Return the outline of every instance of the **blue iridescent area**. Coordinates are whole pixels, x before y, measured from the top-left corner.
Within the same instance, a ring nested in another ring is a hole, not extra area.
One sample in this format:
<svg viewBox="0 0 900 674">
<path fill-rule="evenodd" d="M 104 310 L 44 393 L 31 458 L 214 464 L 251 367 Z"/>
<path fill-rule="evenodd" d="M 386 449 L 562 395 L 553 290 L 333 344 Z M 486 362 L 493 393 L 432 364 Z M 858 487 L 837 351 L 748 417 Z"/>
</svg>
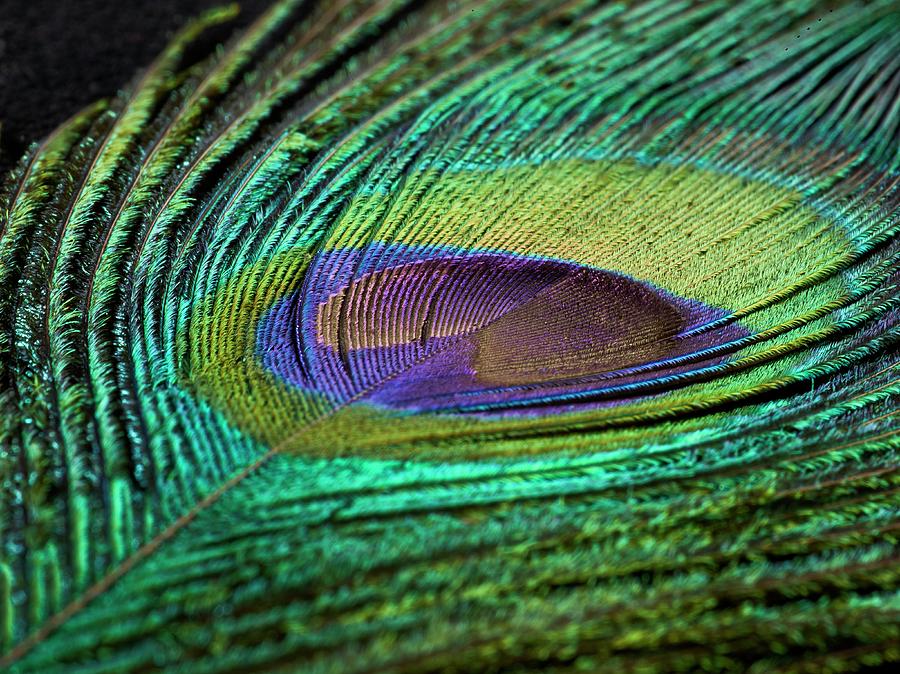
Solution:
<svg viewBox="0 0 900 674">
<path fill-rule="evenodd" d="M 429 411 L 556 410 L 578 404 L 583 397 L 598 405 L 620 404 L 680 381 L 678 375 L 721 364 L 727 359 L 728 345 L 749 335 L 742 326 L 725 320 L 727 312 L 671 293 L 625 275 L 563 261 L 488 251 L 480 252 L 398 246 L 374 246 L 364 250 L 335 250 L 322 253 L 312 262 L 301 287 L 278 302 L 261 321 L 256 342 L 265 367 L 289 384 L 330 397 L 336 405 L 356 398 L 388 408 Z"/>
</svg>

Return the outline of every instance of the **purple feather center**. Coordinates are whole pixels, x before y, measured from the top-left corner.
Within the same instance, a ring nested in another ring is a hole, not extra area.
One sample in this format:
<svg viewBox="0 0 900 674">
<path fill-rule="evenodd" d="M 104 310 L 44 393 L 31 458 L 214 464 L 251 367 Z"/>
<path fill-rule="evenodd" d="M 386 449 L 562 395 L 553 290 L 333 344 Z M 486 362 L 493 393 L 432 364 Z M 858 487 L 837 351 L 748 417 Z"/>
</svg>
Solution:
<svg viewBox="0 0 900 674">
<path fill-rule="evenodd" d="M 632 392 L 638 383 L 677 381 L 679 375 L 726 361 L 729 343 L 749 335 L 741 325 L 721 321 L 728 313 L 621 274 L 562 261 L 491 252 L 480 253 L 384 246 L 363 251 L 331 250 L 314 260 L 300 289 L 283 298 L 267 313 L 259 327 L 258 346 L 265 367 L 293 386 L 324 394 L 339 404 L 354 399 L 396 409 L 432 411 L 490 410 L 513 404 L 520 411 L 548 411 L 576 405 L 582 397 L 603 405 L 621 404 L 643 394 Z M 697 330 L 715 321 L 724 323 L 714 329 Z"/>
</svg>

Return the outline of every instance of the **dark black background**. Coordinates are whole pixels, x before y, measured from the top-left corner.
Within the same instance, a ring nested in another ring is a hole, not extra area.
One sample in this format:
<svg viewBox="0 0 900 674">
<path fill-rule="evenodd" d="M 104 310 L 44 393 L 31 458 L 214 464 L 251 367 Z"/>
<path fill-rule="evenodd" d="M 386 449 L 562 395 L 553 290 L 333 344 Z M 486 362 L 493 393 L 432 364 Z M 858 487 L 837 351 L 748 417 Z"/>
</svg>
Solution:
<svg viewBox="0 0 900 674">
<path fill-rule="evenodd" d="M 133 78 L 137 71 L 151 62 L 175 31 L 190 18 L 211 7 L 229 4 L 224 0 L 0 0 L 0 158 L 0 171 L 4 172 L 16 162 L 30 143 L 43 137 L 81 108 L 97 99 L 113 95 Z M 270 4 L 271 0 L 240 0 L 241 14 L 228 28 L 206 39 L 222 39 L 235 29 L 248 24 Z"/>
</svg>

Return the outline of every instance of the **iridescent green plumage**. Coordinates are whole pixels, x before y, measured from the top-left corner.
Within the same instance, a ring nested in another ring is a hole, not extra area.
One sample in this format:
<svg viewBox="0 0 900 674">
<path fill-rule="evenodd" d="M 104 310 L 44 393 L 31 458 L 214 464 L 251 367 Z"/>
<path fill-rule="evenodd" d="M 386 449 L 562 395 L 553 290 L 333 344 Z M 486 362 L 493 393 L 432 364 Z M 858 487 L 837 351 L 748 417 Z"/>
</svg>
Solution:
<svg viewBox="0 0 900 674">
<path fill-rule="evenodd" d="M 234 16 L 230 7 L 199 18 L 120 97 L 88 108 L 30 151 L 8 181 L 0 205 L 0 663 L 16 672 L 191 671 L 851 671 L 900 659 L 900 568 L 897 563 L 900 184 L 900 17 L 894 2 L 703 2 L 348 2 L 278 2 L 243 35 L 198 63 L 184 50 L 205 28 Z"/>
</svg>

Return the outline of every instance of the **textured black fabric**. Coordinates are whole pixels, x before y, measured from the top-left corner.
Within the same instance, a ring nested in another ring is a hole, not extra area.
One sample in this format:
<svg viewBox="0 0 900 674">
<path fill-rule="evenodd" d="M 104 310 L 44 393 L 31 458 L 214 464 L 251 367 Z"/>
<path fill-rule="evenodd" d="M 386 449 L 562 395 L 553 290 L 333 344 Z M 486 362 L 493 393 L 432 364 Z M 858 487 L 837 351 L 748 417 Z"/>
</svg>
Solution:
<svg viewBox="0 0 900 674">
<path fill-rule="evenodd" d="M 30 142 L 40 139 L 81 108 L 99 98 L 112 95 L 124 85 L 162 49 L 170 36 L 190 18 L 211 7 L 229 4 L 224 0 L 0 0 L 0 170 L 5 171 L 17 161 Z M 206 39 L 221 39 L 231 30 L 252 20 L 269 4 L 269 0 L 241 0 L 241 17 L 221 32 Z"/>
</svg>

